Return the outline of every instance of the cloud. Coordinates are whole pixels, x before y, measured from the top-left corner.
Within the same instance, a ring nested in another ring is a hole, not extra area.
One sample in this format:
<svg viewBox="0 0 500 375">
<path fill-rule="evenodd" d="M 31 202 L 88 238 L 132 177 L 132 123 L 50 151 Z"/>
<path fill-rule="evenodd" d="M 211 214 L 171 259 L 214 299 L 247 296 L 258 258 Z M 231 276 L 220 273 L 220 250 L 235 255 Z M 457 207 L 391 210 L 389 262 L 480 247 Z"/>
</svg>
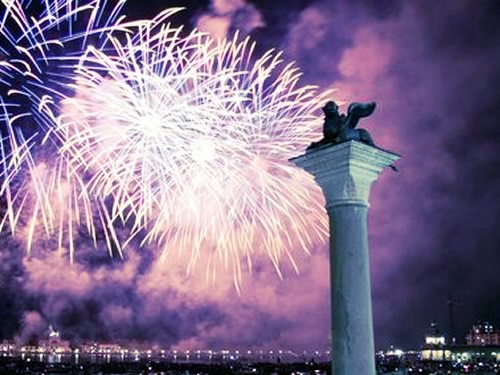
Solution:
<svg viewBox="0 0 500 375">
<path fill-rule="evenodd" d="M 24 280 L 24 275 L 22 263 L 22 259 L 24 254 L 23 250 L 12 238 L 8 231 L 0 233 L 0 301 L 2 301 L 2 308 L 0 308 L 0 337 L 3 338 L 7 337 L 11 338 L 18 333 L 21 328 L 21 321 L 23 317 L 24 305 L 24 297 L 21 292 Z"/>
<path fill-rule="evenodd" d="M 32 311 L 25 312 L 21 330 L 17 336 L 20 342 L 29 340 L 44 334 L 49 323 L 61 330 L 63 337 L 77 342 L 86 339 L 125 342 L 130 340 L 155 343 L 178 348 L 289 348 L 301 350 L 312 341 L 326 348 L 328 341 L 327 291 L 328 277 L 328 262 L 325 252 L 316 252 L 299 260 L 303 265 L 301 275 L 294 274 L 292 267 L 284 267 L 285 280 L 281 281 L 271 266 L 265 262 L 256 265 L 255 273 L 244 278 L 242 295 L 238 295 L 233 284 L 232 275 L 222 272 L 213 280 L 207 281 L 202 263 L 197 265 L 187 276 L 184 262 L 173 257 L 166 264 L 151 258 L 141 259 L 142 251 L 129 250 L 126 260 L 110 260 L 106 262 L 88 262 L 88 254 L 78 255 L 73 265 L 63 253 L 51 252 L 24 260 L 23 264 L 26 281 L 21 292 L 32 301 Z"/>
<path fill-rule="evenodd" d="M 402 154 L 399 174 L 384 173 L 372 190 L 370 220 L 372 270 L 377 345 L 382 348 L 394 343 L 415 347 L 430 320 L 437 318 L 446 326 L 447 320 L 446 302 L 449 294 L 460 300 L 469 302 L 460 309 L 460 334 L 477 319 L 487 317 L 492 320 L 500 305 L 484 291 L 490 288 L 491 296 L 498 294 L 493 272 L 488 271 L 488 263 L 499 257 L 494 244 L 499 242 L 495 225 L 498 215 L 484 213 L 497 212 L 498 200 L 492 197 L 500 192 L 500 182 L 488 172 L 498 165 L 498 153 L 493 152 L 495 139 L 499 139 L 500 131 L 492 120 L 500 114 L 500 109 L 494 104 L 498 99 L 498 71 L 499 52 L 492 47 L 500 34 L 500 29 L 494 21 L 495 7 L 492 3 L 479 7 L 463 1 L 446 1 L 428 11 L 429 2 L 406 3 L 394 12 L 383 15 L 359 4 L 317 2 L 302 12 L 297 23 L 291 26 L 285 47 L 305 70 L 306 81 L 337 87 L 339 99 L 350 101 L 376 100 L 379 106 L 374 116 L 362 122 L 360 126 L 368 129 L 380 146 Z M 471 277 L 466 263 L 478 273 Z M 427 299 L 425 303 L 415 305 L 415 300 Z M 439 15 L 450 14 L 445 22 Z"/>
<path fill-rule="evenodd" d="M 197 20 L 197 28 L 212 35 L 214 38 L 220 38 L 231 37 L 231 34 L 238 30 L 245 36 L 257 28 L 264 26 L 262 15 L 254 5 L 243 0 L 213 0 L 209 11 L 199 16 Z"/>
<path fill-rule="evenodd" d="M 15 340 L 18 344 L 23 344 L 36 342 L 38 339 L 42 338 L 48 329 L 48 325 L 44 318 L 36 311 L 25 311 L 23 315 L 21 331 L 16 335 Z"/>
</svg>

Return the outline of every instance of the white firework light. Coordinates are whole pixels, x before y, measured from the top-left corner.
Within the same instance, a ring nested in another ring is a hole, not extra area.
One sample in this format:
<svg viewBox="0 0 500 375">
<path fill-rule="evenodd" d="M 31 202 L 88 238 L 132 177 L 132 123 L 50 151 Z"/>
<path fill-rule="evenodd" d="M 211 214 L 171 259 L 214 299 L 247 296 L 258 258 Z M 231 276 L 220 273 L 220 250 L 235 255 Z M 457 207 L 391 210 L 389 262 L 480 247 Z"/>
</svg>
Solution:
<svg viewBox="0 0 500 375">
<path fill-rule="evenodd" d="M 301 152 L 319 134 L 318 109 L 332 92 L 318 93 L 315 87 L 299 85 L 300 71 L 292 64 L 285 64 L 280 53 L 269 52 L 260 57 L 254 57 L 255 45 L 248 39 L 215 40 L 197 31 L 190 33 L 164 22 L 176 9 L 164 12 L 153 21 L 140 23 L 133 34 L 108 35 L 109 44 L 107 49 L 89 47 L 83 52 L 75 69 L 75 79 L 66 86 L 75 95 L 66 95 L 57 118 L 51 129 L 51 137 L 57 140 L 58 154 L 66 163 L 66 175 L 78 189 L 72 198 L 83 199 L 88 210 L 97 210 L 106 227 L 124 225 L 130 228 L 130 235 L 123 240 L 123 245 L 139 235 L 145 244 L 156 244 L 162 251 L 163 261 L 174 251 L 185 259 L 189 270 L 198 262 L 206 263 L 207 277 L 214 277 L 218 269 L 233 274 L 236 288 L 240 286 L 243 268 L 252 269 L 252 259 L 265 252 L 280 275 L 280 260 L 286 257 L 297 270 L 292 250 L 301 249 L 308 252 L 312 244 L 325 238 L 327 225 L 321 195 L 308 175 L 289 164 L 287 160 Z M 110 242 L 118 242 L 114 230 L 110 230 Z M 87 222 L 90 232 L 96 229 Z"/>
<path fill-rule="evenodd" d="M 6 210 L 0 225 L 0 230 L 7 227 L 14 234 L 20 231 L 30 253 L 33 240 L 42 231 L 46 237 L 57 238 L 57 249 L 68 248 L 72 259 L 74 251 L 74 236 L 80 225 L 84 224 L 95 240 L 94 216 L 105 220 L 101 210 L 103 203 L 94 201 L 88 194 L 82 180 L 77 171 L 69 171 L 68 159 L 57 151 L 62 145 L 54 134 L 61 100 L 72 93 L 69 83 L 73 81 L 75 67 L 87 46 L 92 45 L 101 50 L 105 49 L 111 34 L 128 32 L 134 24 L 125 24 L 121 15 L 122 1 L 111 4 L 106 0 L 93 0 L 82 2 L 75 0 L 0 0 L 0 41 L 0 130 L 2 138 L 0 145 L 2 171 L 0 175 L 0 192 L 6 204 Z M 107 238 L 114 235 L 108 222 L 103 228 Z"/>
</svg>

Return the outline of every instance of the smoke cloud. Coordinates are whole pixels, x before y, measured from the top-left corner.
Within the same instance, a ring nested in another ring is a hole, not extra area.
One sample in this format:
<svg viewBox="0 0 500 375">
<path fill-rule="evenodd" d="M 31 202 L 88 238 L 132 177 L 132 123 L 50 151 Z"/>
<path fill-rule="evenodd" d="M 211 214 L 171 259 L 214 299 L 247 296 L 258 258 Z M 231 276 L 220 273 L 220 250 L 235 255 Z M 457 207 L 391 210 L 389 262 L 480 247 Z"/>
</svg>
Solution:
<svg viewBox="0 0 500 375">
<path fill-rule="evenodd" d="M 209 11 L 200 15 L 197 19 L 197 26 L 200 30 L 208 33 L 215 38 L 221 38 L 230 37 L 236 30 L 244 35 L 248 34 L 256 28 L 265 26 L 260 12 L 254 5 L 243 0 L 212 0 Z"/>
</svg>

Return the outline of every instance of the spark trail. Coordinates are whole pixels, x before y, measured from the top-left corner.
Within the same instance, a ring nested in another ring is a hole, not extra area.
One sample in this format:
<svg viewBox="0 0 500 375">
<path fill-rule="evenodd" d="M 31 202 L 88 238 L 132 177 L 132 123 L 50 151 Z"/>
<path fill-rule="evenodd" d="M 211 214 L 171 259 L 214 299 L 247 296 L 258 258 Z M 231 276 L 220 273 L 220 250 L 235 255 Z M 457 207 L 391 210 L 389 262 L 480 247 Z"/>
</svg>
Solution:
<svg viewBox="0 0 500 375">
<path fill-rule="evenodd" d="M 186 262 L 188 272 L 200 263 L 206 265 L 207 279 L 213 279 L 219 271 L 231 273 L 236 289 L 240 286 L 244 269 L 252 270 L 255 259 L 266 253 L 281 277 L 281 260 L 285 257 L 298 272 L 293 253 L 298 249 L 308 252 L 312 245 L 325 239 L 327 225 L 324 213 L 322 195 L 309 176 L 288 163 L 288 159 L 303 151 L 318 134 L 321 126 L 316 112 L 331 93 L 300 84 L 300 70 L 292 64 L 285 64 L 280 53 L 270 51 L 259 57 L 254 54 L 255 44 L 248 39 L 215 40 L 196 30 L 190 33 L 167 22 L 179 9 L 167 9 L 152 20 L 125 23 L 121 11 L 123 0 L 110 4 L 105 0 L 50 0 L 46 1 L 0 0 L 4 10 L 0 23 L 0 80 L 1 122 L 0 162 L 2 166 L 0 192 L 6 208 L 0 227 L 22 235 L 29 252 L 42 235 L 60 250 L 67 249 L 72 260 L 76 249 L 75 242 L 83 228 L 98 248 L 97 238 L 102 232 L 110 254 L 123 249 L 134 238 L 160 249 L 164 261 L 175 253 Z M 117 226 L 128 228 L 128 235 L 118 234 Z"/>
<path fill-rule="evenodd" d="M 0 229 L 8 227 L 12 233 L 21 232 L 30 252 L 32 248 L 32 243 L 37 235 L 44 232 L 47 237 L 58 239 L 58 248 L 68 247 L 73 258 L 74 246 L 74 237 L 79 225 L 85 221 L 89 233 L 95 238 L 95 217 L 101 217 L 103 204 L 95 201 L 87 194 L 85 186 L 77 171 L 70 171 L 67 158 L 59 152 L 60 140 L 53 134 L 56 128 L 60 100 L 73 94 L 68 83 L 72 82 L 75 69 L 83 52 L 91 45 L 98 50 L 105 50 L 111 34 L 126 33 L 133 24 L 125 24 L 121 11 L 124 1 L 111 3 L 105 0 L 78 1 L 74 0 L 0 0 L 0 130 L 1 134 L 0 149 L 2 170 L 0 177 L 0 192 L 6 207 Z M 106 237 L 113 236 L 112 226 L 105 224 Z"/>
<path fill-rule="evenodd" d="M 292 64 L 285 65 L 280 53 L 269 52 L 260 57 L 253 56 L 255 45 L 248 39 L 215 40 L 196 31 L 186 36 L 181 29 L 154 20 L 124 40 L 112 38 L 114 53 L 92 50 L 82 59 L 74 89 L 78 95 L 66 100 L 58 131 L 64 141 L 63 152 L 71 157 L 73 169 L 86 171 L 92 176 L 87 186 L 91 193 L 103 200 L 112 197 L 112 221 L 132 222 L 132 237 L 141 234 L 144 243 L 158 243 L 164 260 L 173 252 L 181 253 L 187 263 L 188 271 L 199 262 L 206 264 L 207 278 L 214 278 L 218 270 L 233 273 L 236 289 L 241 283 L 243 263 L 251 271 L 254 258 L 265 252 L 280 275 L 280 260 L 285 256 L 297 270 L 292 251 L 298 248 L 308 252 L 311 245 L 325 238 L 326 224 L 321 195 L 308 176 L 286 162 L 307 147 L 320 128 L 316 112 L 331 92 L 318 93 L 316 87 L 299 85 L 300 71 Z"/>
</svg>

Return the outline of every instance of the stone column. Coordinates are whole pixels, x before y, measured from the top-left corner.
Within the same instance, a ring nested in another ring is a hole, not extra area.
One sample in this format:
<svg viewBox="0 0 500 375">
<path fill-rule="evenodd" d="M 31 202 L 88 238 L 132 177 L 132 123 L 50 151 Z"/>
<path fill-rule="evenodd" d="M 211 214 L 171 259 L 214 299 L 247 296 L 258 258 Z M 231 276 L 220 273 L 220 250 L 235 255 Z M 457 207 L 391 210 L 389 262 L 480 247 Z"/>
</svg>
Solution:
<svg viewBox="0 0 500 375">
<path fill-rule="evenodd" d="M 370 188 L 382 170 L 398 159 L 398 155 L 355 141 L 350 141 L 335 145 L 328 145 L 310 150 L 306 154 L 290 160 L 295 164 L 312 174 L 324 192 L 330 223 L 330 263 L 332 326 L 332 374 L 337 375 L 375 375 L 374 344 L 370 281 L 367 218 Z"/>
</svg>

